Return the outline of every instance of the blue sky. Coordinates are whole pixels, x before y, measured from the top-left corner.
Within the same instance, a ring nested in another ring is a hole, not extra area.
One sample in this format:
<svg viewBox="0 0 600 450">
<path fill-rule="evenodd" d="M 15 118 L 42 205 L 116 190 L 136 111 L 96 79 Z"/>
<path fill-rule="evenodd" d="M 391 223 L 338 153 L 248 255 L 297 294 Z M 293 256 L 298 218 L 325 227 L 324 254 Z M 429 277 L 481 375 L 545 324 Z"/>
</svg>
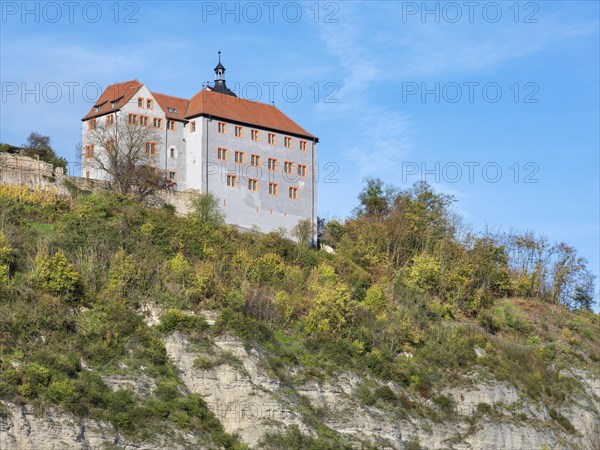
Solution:
<svg viewBox="0 0 600 450">
<path fill-rule="evenodd" d="M 269 102 L 271 85 L 275 104 L 320 139 L 319 215 L 329 218 L 343 218 L 352 211 L 364 176 L 376 176 L 403 188 L 424 177 L 439 190 L 457 196 L 456 210 L 476 229 L 509 230 L 533 230 L 551 240 L 568 242 L 587 258 L 594 273 L 599 274 L 599 146 L 599 2 L 590 1 L 478 2 L 471 11 L 463 2 L 317 2 L 123 2 L 27 3 L 25 12 L 21 2 L 2 2 L 0 61 L 2 83 L 0 141 L 21 145 L 31 130 L 50 135 L 57 152 L 72 162 L 80 134 L 80 118 L 88 111 L 101 86 L 136 78 L 155 91 L 188 98 L 203 88 L 201 83 L 212 80 L 217 50 L 222 50 L 228 86 L 252 99 Z"/>
</svg>

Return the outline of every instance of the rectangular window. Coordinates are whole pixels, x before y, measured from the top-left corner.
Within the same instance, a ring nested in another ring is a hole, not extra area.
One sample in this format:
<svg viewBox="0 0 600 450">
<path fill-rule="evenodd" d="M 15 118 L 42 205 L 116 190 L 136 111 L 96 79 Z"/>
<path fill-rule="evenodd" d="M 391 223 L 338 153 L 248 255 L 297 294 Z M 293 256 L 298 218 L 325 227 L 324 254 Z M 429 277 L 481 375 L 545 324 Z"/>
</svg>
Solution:
<svg viewBox="0 0 600 450">
<path fill-rule="evenodd" d="M 292 147 L 292 138 L 287 136 L 285 137 L 284 138 L 284 146 L 291 149 Z"/>
<path fill-rule="evenodd" d="M 175 121 L 171 120 L 167 120 L 167 129 L 171 131 L 175 131 L 176 127 Z"/>
<path fill-rule="evenodd" d="M 156 143 L 154 142 L 146 142 L 145 145 L 145 151 L 147 155 L 154 156 L 156 155 Z"/>
<path fill-rule="evenodd" d="M 259 155 L 251 154 L 251 166 L 256 167 L 260 167 L 261 163 L 261 156 Z"/>
<path fill-rule="evenodd" d="M 268 133 L 268 143 L 272 145 L 276 145 L 276 135 L 273 133 Z"/>
<path fill-rule="evenodd" d="M 195 132 L 196 130 L 196 123 L 197 122 L 193 121 L 191 122 L 190 123 L 190 132 Z"/>
<path fill-rule="evenodd" d="M 259 130 L 253 130 L 255 129 L 251 130 L 251 139 L 254 141 L 259 141 L 260 139 L 260 134 Z"/>
<path fill-rule="evenodd" d="M 300 150 L 305 151 L 307 150 L 307 141 L 302 140 L 298 142 L 300 143 L 299 144 Z"/>
<path fill-rule="evenodd" d="M 276 183 L 270 182 L 269 185 L 269 194 L 277 196 L 278 194 L 278 184 Z"/>
<path fill-rule="evenodd" d="M 308 166 L 299 164 L 298 167 L 298 175 L 301 177 L 306 177 L 307 171 L 307 167 Z"/>
<path fill-rule="evenodd" d="M 138 123 L 138 116 L 135 114 L 130 114 L 132 113 L 128 114 L 128 123 L 130 124 L 134 124 L 134 125 Z"/>
<path fill-rule="evenodd" d="M 94 156 L 94 145 L 86 145 L 85 148 L 85 158 L 93 158 Z"/>
<path fill-rule="evenodd" d="M 243 138 L 243 127 L 239 126 L 235 126 L 234 131 L 235 137 L 242 138 Z"/>
<path fill-rule="evenodd" d="M 234 158 L 235 163 L 242 164 L 244 164 L 244 152 L 239 151 L 235 151 Z"/>
<path fill-rule="evenodd" d="M 153 109 L 153 101 L 151 99 L 147 99 L 146 102 L 146 108 L 149 109 Z"/>
<path fill-rule="evenodd" d="M 138 107 L 143 108 L 144 106 L 144 99 L 141 97 L 139 97 L 138 100 Z"/>
<path fill-rule="evenodd" d="M 272 171 L 276 171 L 278 167 L 278 163 L 277 159 L 273 158 L 268 158 L 268 169 Z"/>
<path fill-rule="evenodd" d="M 222 122 L 218 122 L 218 133 L 222 134 L 226 134 L 226 123 Z"/>
<path fill-rule="evenodd" d="M 174 171 L 169 171 L 168 175 L 168 179 L 171 181 L 175 181 L 176 179 L 176 172 Z"/>
<path fill-rule="evenodd" d="M 293 170 L 293 163 L 288 161 L 285 161 L 284 164 L 284 172 L 287 174 L 292 174 Z"/>
<path fill-rule="evenodd" d="M 176 156 L 176 149 L 173 147 L 171 147 L 170 150 L 170 158 L 175 158 Z"/>
<path fill-rule="evenodd" d="M 140 116 L 140 125 L 143 126 L 148 126 L 149 118 L 146 116 Z"/>
<path fill-rule="evenodd" d="M 228 174 L 227 177 L 227 186 L 230 187 L 237 187 L 237 176 L 232 174 Z"/>
<path fill-rule="evenodd" d="M 96 119 L 91 119 L 90 121 L 89 119 L 88 126 L 89 130 L 95 130 L 96 128 Z"/>
<path fill-rule="evenodd" d="M 157 128 L 161 128 L 162 126 L 162 119 L 156 118 L 154 118 L 153 121 L 153 127 Z"/>
<path fill-rule="evenodd" d="M 290 199 L 298 200 L 298 188 L 296 187 L 289 187 L 288 195 Z"/>
<path fill-rule="evenodd" d="M 106 125 L 109 126 L 113 125 L 114 123 L 114 116 L 111 114 L 110 114 L 106 116 Z"/>
<path fill-rule="evenodd" d="M 217 155 L 217 159 L 224 161 L 227 161 L 227 149 L 225 148 L 218 148 Z"/>
<path fill-rule="evenodd" d="M 116 151 L 116 147 L 115 142 L 113 139 L 109 139 L 106 143 L 106 151 L 111 154 L 115 153 Z"/>
<path fill-rule="evenodd" d="M 259 180 L 250 178 L 249 180 L 248 178 L 248 190 L 256 192 L 258 189 L 258 181 Z"/>
</svg>

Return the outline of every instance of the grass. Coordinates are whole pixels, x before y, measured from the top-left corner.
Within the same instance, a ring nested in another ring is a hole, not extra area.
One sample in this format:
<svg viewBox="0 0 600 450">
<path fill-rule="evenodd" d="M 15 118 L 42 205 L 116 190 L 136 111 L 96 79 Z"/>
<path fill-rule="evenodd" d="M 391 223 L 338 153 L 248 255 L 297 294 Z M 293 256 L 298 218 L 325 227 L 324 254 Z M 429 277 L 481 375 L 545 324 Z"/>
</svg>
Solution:
<svg viewBox="0 0 600 450">
<path fill-rule="evenodd" d="M 54 224 L 43 223 L 37 222 L 29 222 L 29 225 L 35 230 L 47 237 L 51 236 L 54 232 L 55 226 Z"/>
</svg>

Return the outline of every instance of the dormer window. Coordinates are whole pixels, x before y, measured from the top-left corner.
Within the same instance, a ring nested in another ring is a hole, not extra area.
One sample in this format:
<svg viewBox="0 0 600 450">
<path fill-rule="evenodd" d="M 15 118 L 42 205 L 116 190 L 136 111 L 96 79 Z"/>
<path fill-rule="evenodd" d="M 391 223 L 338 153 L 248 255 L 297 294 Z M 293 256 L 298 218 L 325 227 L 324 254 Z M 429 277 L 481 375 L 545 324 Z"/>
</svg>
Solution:
<svg viewBox="0 0 600 450">
<path fill-rule="evenodd" d="M 112 109 L 116 108 L 116 106 L 117 102 L 113 102 L 111 103 L 111 107 Z"/>
<path fill-rule="evenodd" d="M 173 112 L 172 108 L 167 108 L 168 112 L 171 113 Z"/>
<path fill-rule="evenodd" d="M 99 112 L 100 108 L 101 107 L 97 106 L 95 108 L 95 112 Z"/>
<path fill-rule="evenodd" d="M 179 113 L 177 111 L 177 109 L 173 108 L 173 113 L 175 114 Z"/>
</svg>

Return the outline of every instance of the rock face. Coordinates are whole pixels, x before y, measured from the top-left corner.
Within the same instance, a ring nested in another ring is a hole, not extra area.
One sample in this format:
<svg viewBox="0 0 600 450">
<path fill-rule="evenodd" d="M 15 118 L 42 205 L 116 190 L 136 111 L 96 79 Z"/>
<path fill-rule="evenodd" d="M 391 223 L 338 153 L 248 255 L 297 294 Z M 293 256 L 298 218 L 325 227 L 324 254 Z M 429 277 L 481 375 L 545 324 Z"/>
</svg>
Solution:
<svg viewBox="0 0 600 450">
<path fill-rule="evenodd" d="M 302 430 L 307 431 L 298 414 L 291 409 L 281 395 L 281 387 L 278 381 L 270 378 L 259 370 L 256 363 L 256 356 L 248 354 L 239 340 L 224 338 L 216 341 L 216 358 L 223 358 L 224 354 L 227 361 L 210 368 L 196 368 L 193 363 L 201 353 L 194 352 L 186 338 L 179 332 L 169 337 L 165 343 L 167 352 L 180 371 L 180 377 L 190 391 L 202 394 L 208 405 L 221 421 L 226 431 L 239 434 L 243 441 L 254 446 L 265 432 L 282 430 L 286 425 L 297 424 Z"/>
<path fill-rule="evenodd" d="M 110 424 L 86 419 L 77 418 L 53 408 L 47 408 L 42 414 L 36 414 L 33 407 L 29 405 L 21 406 L 8 403 L 1 403 L 4 411 L 0 418 L 0 449 L 45 450 L 79 449 L 84 450 L 111 448 L 145 450 L 166 449 L 198 448 L 193 437 L 189 436 L 189 445 L 173 443 L 163 436 L 155 443 L 132 442 L 122 437 Z"/>
<path fill-rule="evenodd" d="M 241 340 L 226 336 L 217 337 L 212 346 L 197 346 L 182 333 L 174 333 L 165 340 L 168 355 L 178 369 L 181 380 L 189 391 L 201 394 L 228 432 L 235 433 L 252 448 L 260 448 L 260 440 L 266 432 L 283 432 L 287 426 L 294 424 L 304 433 L 316 435 L 315 421 L 345 437 L 359 449 L 364 441 L 374 444 L 376 448 L 401 450 L 407 448 L 439 449 L 470 450 L 530 450 L 534 449 L 571 450 L 600 450 L 600 380 L 593 378 L 586 372 L 574 370 L 564 374 L 579 380 L 584 392 L 569 407 L 558 412 L 574 426 L 575 432 L 569 433 L 549 419 L 549 409 L 524 398 L 514 386 L 491 381 L 475 382 L 468 387 L 447 389 L 438 394 L 454 401 L 451 413 L 435 421 L 428 415 L 403 410 L 401 404 L 376 402 L 372 407 L 359 402 L 359 391 L 365 380 L 353 373 L 341 373 L 334 380 L 302 382 L 297 385 L 279 380 L 266 371 L 264 352 L 259 348 L 246 347 Z M 193 435 L 175 434 L 168 430 L 153 442 L 132 442 L 124 438 L 110 424 L 71 416 L 55 408 L 49 408 L 38 414 L 32 406 L 3 403 L 0 416 L 0 449 L 97 449 L 110 448 L 151 450 L 162 449 L 199 448 Z M 114 376 L 104 381 L 114 389 L 128 388 L 143 395 L 153 389 L 152 379 L 134 379 Z M 411 397 L 411 402 L 435 412 L 436 406 L 432 401 Z M 389 385 L 392 391 L 400 393 L 401 389 L 394 385 Z M 375 384 L 384 385 L 378 380 L 368 380 Z"/>
<path fill-rule="evenodd" d="M 585 379 L 586 373 L 574 373 L 569 375 L 579 378 L 586 387 L 586 398 L 579 399 L 571 408 L 560 413 L 571 421 L 577 431 L 571 434 L 548 424 L 548 410 L 543 406 L 524 400 L 516 388 L 506 384 L 490 382 L 476 383 L 467 388 L 449 389 L 440 393 L 454 401 L 453 415 L 442 422 L 421 418 L 406 418 L 408 414 L 398 414 L 399 404 L 392 408 L 365 406 L 358 401 L 357 391 L 362 381 L 360 377 L 352 374 L 341 374 L 334 380 L 318 382 L 314 381 L 295 386 L 283 383 L 267 374 L 261 363 L 262 355 L 260 349 L 246 348 L 241 340 L 230 337 L 219 337 L 210 351 L 197 351 L 183 334 L 175 333 L 166 340 L 167 353 L 180 371 L 180 377 L 190 391 L 202 394 L 213 412 L 220 418 L 228 432 L 239 434 L 242 440 L 255 449 L 264 432 L 282 432 L 289 424 L 295 424 L 305 433 L 314 434 L 314 430 L 302 413 L 302 405 L 318 410 L 321 423 L 348 438 L 359 449 L 361 442 L 369 441 L 379 448 L 403 450 L 408 442 L 418 442 L 422 449 L 491 450 L 571 449 L 598 450 L 590 438 L 594 424 L 600 420 L 600 396 L 598 380 Z M 493 417 L 479 414 L 478 420 L 472 420 L 480 404 L 486 405 L 495 412 Z M 419 400 L 431 408 L 433 403 Z M 193 363 L 199 360 L 204 364 Z"/>
</svg>

